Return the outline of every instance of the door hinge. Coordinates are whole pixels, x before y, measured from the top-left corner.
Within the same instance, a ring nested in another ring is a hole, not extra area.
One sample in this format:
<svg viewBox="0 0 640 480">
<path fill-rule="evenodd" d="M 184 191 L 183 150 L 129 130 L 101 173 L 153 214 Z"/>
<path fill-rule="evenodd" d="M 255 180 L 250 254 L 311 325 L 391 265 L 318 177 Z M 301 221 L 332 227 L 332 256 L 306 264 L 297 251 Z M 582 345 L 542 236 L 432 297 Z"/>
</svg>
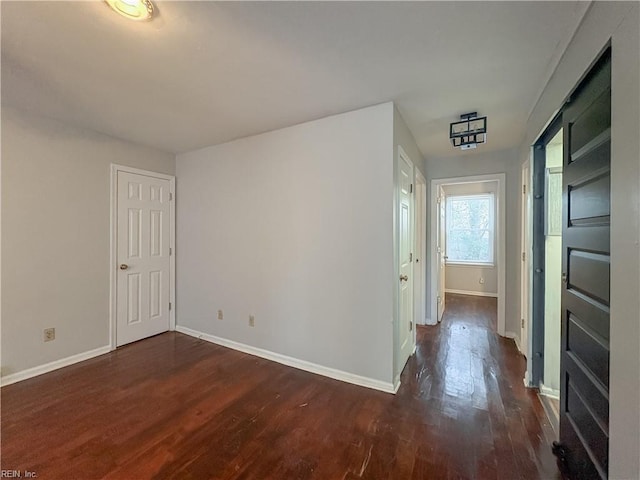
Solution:
<svg viewBox="0 0 640 480">
<path fill-rule="evenodd" d="M 172 310 L 172 304 L 173 303 L 169 302 L 169 310 Z"/>
<path fill-rule="evenodd" d="M 410 184 L 410 186 L 409 193 L 413 193 L 413 184 Z"/>
<path fill-rule="evenodd" d="M 522 252 L 522 261 L 524 262 L 526 259 L 526 252 Z"/>
<path fill-rule="evenodd" d="M 522 318 L 521 321 L 521 328 L 524 328 L 525 324 L 524 318 Z"/>
<path fill-rule="evenodd" d="M 411 320 L 409 323 L 409 330 L 412 331 L 413 329 L 413 323 Z"/>
<path fill-rule="evenodd" d="M 171 257 L 172 253 L 172 249 L 173 248 L 169 247 L 169 254 Z"/>
<path fill-rule="evenodd" d="M 523 192 L 521 193 L 526 194 L 527 189 L 526 186 L 527 188 L 526 184 L 523 184 Z"/>
<path fill-rule="evenodd" d="M 409 262 L 412 262 L 413 258 L 413 254 L 411 253 L 410 252 L 409 258 Z"/>
<path fill-rule="evenodd" d="M 169 201 L 172 201 L 173 199 L 173 193 L 170 192 L 169 195 Z"/>
</svg>

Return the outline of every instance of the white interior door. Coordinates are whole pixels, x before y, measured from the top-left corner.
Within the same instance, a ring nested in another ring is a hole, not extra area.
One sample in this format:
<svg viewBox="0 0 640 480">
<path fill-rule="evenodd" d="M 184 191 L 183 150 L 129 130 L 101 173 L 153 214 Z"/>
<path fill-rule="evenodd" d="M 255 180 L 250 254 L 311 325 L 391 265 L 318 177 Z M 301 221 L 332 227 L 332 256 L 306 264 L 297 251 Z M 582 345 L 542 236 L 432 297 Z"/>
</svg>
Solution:
<svg viewBox="0 0 640 480">
<path fill-rule="evenodd" d="M 117 269 L 116 280 L 116 344 L 119 346 L 169 330 L 170 318 L 169 310 L 170 290 L 170 180 L 119 171 L 117 175 L 117 264 L 112 267 Z"/>
<path fill-rule="evenodd" d="M 398 161 L 398 235 L 399 293 L 399 336 L 398 363 L 399 369 L 398 373 L 401 372 L 407 360 L 413 351 L 413 261 L 413 224 L 414 220 L 412 199 L 413 187 L 413 164 L 402 154 L 398 154 Z"/>
<path fill-rule="evenodd" d="M 439 269 L 438 274 L 437 318 L 439 323 L 442 319 L 445 308 L 445 290 L 446 258 L 447 260 L 446 251 L 446 210 L 444 190 L 442 186 L 438 186 L 438 212 L 437 231 L 437 256 Z"/>
</svg>

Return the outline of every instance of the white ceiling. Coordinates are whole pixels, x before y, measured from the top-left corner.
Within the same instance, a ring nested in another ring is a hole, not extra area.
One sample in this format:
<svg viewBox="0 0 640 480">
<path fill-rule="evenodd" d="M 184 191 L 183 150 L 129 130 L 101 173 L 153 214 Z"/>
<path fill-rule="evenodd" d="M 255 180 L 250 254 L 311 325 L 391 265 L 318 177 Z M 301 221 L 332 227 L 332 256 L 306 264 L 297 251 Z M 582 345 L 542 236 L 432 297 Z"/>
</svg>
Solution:
<svg viewBox="0 0 640 480">
<path fill-rule="evenodd" d="M 448 125 L 462 113 L 475 110 L 488 117 L 488 143 L 476 149 L 479 153 L 516 146 L 522 140 L 527 117 L 589 4 L 584 2 L 299 2 L 156 2 L 160 15 L 148 24 L 129 21 L 111 11 L 103 1 L 91 2 L 2 2 L 2 104 L 15 106 L 132 141 L 173 152 L 186 151 L 383 102 L 395 101 L 425 156 L 460 154 L 448 142 Z"/>
</svg>

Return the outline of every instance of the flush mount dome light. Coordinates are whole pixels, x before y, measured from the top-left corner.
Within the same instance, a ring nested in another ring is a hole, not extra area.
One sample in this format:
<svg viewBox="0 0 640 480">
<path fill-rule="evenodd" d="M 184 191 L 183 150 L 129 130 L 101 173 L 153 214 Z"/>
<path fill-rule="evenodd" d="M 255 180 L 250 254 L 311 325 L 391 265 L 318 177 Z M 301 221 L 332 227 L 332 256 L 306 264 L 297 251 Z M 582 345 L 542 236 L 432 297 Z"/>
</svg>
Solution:
<svg viewBox="0 0 640 480">
<path fill-rule="evenodd" d="M 150 0 L 106 0 L 106 3 L 115 11 L 125 17 L 136 21 L 149 20 L 152 18 L 154 11 L 154 7 Z"/>
<path fill-rule="evenodd" d="M 478 117 L 476 111 L 459 116 L 461 120 L 450 124 L 450 139 L 454 147 L 462 150 L 473 149 L 479 144 L 486 142 L 487 126 L 487 117 Z"/>
</svg>

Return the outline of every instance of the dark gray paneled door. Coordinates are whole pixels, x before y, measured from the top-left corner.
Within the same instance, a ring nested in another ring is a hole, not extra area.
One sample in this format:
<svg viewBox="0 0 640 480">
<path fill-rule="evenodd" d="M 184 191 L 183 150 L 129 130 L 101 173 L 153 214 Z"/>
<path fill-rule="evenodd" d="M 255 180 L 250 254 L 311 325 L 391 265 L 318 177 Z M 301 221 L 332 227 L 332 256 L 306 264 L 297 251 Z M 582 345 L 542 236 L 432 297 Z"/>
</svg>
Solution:
<svg viewBox="0 0 640 480">
<path fill-rule="evenodd" d="M 608 469 L 609 419 L 609 365 L 610 239 L 611 57 L 609 49 L 599 60 L 572 96 L 563 113 L 564 143 L 563 204 L 563 277 L 562 308 L 560 452 L 571 479 L 607 478 Z"/>
</svg>

